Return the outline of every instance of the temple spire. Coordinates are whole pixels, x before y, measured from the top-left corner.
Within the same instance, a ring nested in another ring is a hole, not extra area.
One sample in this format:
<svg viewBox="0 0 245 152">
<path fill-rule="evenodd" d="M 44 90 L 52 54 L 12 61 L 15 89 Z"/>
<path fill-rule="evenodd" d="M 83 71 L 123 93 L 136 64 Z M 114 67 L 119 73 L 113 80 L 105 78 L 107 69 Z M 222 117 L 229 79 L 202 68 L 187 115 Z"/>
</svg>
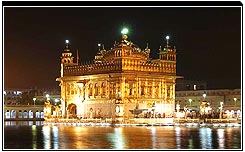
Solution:
<svg viewBox="0 0 245 152">
<path fill-rule="evenodd" d="M 166 37 L 167 43 L 166 41 L 167 45 L 167 49 L 169 46 L 169 38 L 171 37 L 167 36 Z"/>
<path fill-rule="evenodd" d="M 147 43 L 145 51 L 146 50 L 148 49 L 148 43 Z"/>
<path fill-rule="evenodd" d="M 126 41 L 128 37 L 127 35 L 128 31 L 128 29 L 127 28 L 123 28 L 121 32 L 122 36 L 122 41 Z"/>
<path fill-rule="evenodd" d="M 101 44 L 99 42 L 98 47 L 100 52 L 100 48 Z"/>
<path fill-rule="evenodd" d="M 69 46 L 69 40 L 65 40 L 65 44 L 66 42 L 65 47 L 64 51 L 70 51 Z"/>
</svg>

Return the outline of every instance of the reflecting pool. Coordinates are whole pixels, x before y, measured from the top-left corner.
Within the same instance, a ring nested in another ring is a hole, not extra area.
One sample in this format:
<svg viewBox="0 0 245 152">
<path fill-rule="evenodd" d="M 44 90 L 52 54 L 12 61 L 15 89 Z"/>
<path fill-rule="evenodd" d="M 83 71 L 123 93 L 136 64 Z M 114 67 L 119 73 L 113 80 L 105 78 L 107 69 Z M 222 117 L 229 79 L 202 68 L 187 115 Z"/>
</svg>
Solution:
<svg viewBox="0 0 245 152">
<path fill-rule="evenodd" d="M 138 127 L 132 126 L 117 127 L 105 126 L 81 126 L 59 125 L 43 125 L 43 122 L 15 121 L 17 122 L 5 122 L 4 129 L 4 149 L 241 149 L 241 127 L 220 127 L 214 128 L 200 127 L 186 127 L 164 126 L 157 126 L 153 127 L 139 126 Z"/>
</svg>

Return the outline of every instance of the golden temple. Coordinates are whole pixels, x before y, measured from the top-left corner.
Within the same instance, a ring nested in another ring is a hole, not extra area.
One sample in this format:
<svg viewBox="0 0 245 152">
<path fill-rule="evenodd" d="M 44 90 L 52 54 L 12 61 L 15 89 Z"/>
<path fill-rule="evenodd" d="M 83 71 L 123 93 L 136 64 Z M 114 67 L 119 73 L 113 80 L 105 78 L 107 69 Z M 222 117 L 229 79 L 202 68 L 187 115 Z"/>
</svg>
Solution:
<svg viewBox="0 0 245 152">
<path fill-rule="evenodd" d="M 69 46 L 68 40 L 61 56 L 61 76 L 56 80 L 60 82 L 61 92 L 61 109 L 63 117 L 94 118 L 117 118 L 124 119 L 138 117 L 145 118 L 154 117 L 161 117 L 172 116 L 175 110 L 175 84 L 176 78 L 180 78 L 176 74 L 176 49 L 171 47 L 169 44 L 169 37 L 166 37 L 166 45 L 162 48 L 159 49 L 159 59 L 150 59 L 150 50 L 147 45 L 146 49 L 141 49 L 131 41 L 128 41 L 128 36 L 124 33 L 120 42 L 114 44 L 112 48 L 107 50 L 102 47 L 95 56 L 93 63 L 87 64 L 80 64 L 73 61 L 73 57 Z"/>
</svg>

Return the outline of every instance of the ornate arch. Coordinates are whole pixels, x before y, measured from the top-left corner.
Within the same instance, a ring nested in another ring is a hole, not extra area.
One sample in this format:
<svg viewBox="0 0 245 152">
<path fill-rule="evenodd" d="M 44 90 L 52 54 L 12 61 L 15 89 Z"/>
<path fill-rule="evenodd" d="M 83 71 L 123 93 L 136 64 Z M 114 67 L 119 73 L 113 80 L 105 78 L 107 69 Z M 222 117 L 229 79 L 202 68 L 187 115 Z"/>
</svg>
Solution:
<svg viewBox="0 0 245 152">
<path fill-rule="evenodd" d="M 73 117 L 76 117 L 77 112 L 77 108 L 76 104 L 72 103 L 70 104 L 69 104 L 67 108 L 68 112 L 69 115 Z"/>
</svg>

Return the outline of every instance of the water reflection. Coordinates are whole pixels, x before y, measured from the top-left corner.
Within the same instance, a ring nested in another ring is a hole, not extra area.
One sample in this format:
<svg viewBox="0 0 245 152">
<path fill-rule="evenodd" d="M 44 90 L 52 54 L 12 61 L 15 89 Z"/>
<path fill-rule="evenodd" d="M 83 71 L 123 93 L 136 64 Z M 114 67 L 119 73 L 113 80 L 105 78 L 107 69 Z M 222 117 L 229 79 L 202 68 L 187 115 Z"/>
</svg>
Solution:
<svg viewBox="0 0 245 152">
<path fill-rule="evenodd" d="M 176 143 L 176 147 L 177 145 L 176 149 L 180 149 L 181 147 L 181 128 L 180 127 L 176 127 L 175 129 Z"/>
<path fill-rule="evenodd" d="M 154 127 L 151 128 L 152 142 L 152 149 L 156 149 L 156 128 Z"/>
<path fill-rule="evenodd" d="M 58 148 L 59 142 L 59 140 L 58 135 L 59 135 L 58 131 L 58 127 L 57 126 L 53 126 L 52 128 L 53 140 L 54 149 L 58 149 L 59 147 Z"/>
<path fill-rule="evenodd" d="M 212 129 L 210 128 L 201 128 L 199 129 L 200 141 L 201 145 L 201 149 L 212 149 Z"/>
<path fill-rule="evenodd" d="M 88 146 L 91 144 L 90 142 L 94 142 L 92 141 L 94 140 L 90 140 L 90 141 L 88 144 L 88 142 L 85 141 L 90 139 L 89 138 L 88 136 L 91 134 L 94 134 L 90 132 L 89 132 L 87 128 L 85 127 L 75 127 L 74 129 L 76 130 L 73 132 L 69 132 L 73 135 L 74 139 L 74 145 L 73 143 L 74 148 L 79 149 L 87 149 L 91 148 Z M 62 128 L 65 130 L 70 129 L 66 127 L 67 128 Z M 69 145 L 64 145 L 65 147 L 69 147 Z"/>
<path fill-rule="evenodd" d="M 39 126 L 34 124 L 30 126 L 30 122 L 24 123 L 15 122 L 17 124 L 12 126 L 10 122 L 5 124 L 4 131 L 4 148 L 9 149 L 241 149 L 241 128 L 207 128 L 175 127 L 123 127 L 107 127 L 77 126 L 65 126 L 59 125 L 55 126 Z M 16 137 L 17 134 L 19 138 Z"/>
<path fill-rule="evenodd" d="M 43 134 L 44 138 L 43 137 L 44 149 L 50 149 L 51 148 L 51 144 L 49 143 L 51 143 L 50 139 L 51 141 L 51 136 L 50 131 L 50 129 L 51 131 L 50 126 L 43 126 L 43 128 L 42 129 L 44 130 L 42 130 Z"/>
<path fill-rule="evenodd" d="M 36 126 L 37 125 L 33 125 L 32 128 L 32 149 L 36 149 L 37 147 L 37 134 L 36 131 L 37 133 Z"/>
<path fill-rule="evenodd" d="M 39 126 L 43 126 L 43 121 L 4 121 L 4 125 L 7 126 L 30 126 L 34 125 Z"/>
<path fill-rule="evenodd" d="M 218 142 L 218 146 L 220 146 L 217 148 L 222 149 L 225 147 L 224 131 L 224 130 L 222 127 L 221 129 L 217 129 L 218 140 L 217 138 Z"/>
<path fill-rule="evenodd" d="M 116 149 L 125 149 L 125 141 L 123 133 L 123 128 L 119 127 L 121 128 L 114 128 L 114 132 L 112 133 L 108 133 L 107 137 L 108 137 L 109 142 L 113 143 L 111 144 L 113 145 L 109 148 Z"/>
</svg>

